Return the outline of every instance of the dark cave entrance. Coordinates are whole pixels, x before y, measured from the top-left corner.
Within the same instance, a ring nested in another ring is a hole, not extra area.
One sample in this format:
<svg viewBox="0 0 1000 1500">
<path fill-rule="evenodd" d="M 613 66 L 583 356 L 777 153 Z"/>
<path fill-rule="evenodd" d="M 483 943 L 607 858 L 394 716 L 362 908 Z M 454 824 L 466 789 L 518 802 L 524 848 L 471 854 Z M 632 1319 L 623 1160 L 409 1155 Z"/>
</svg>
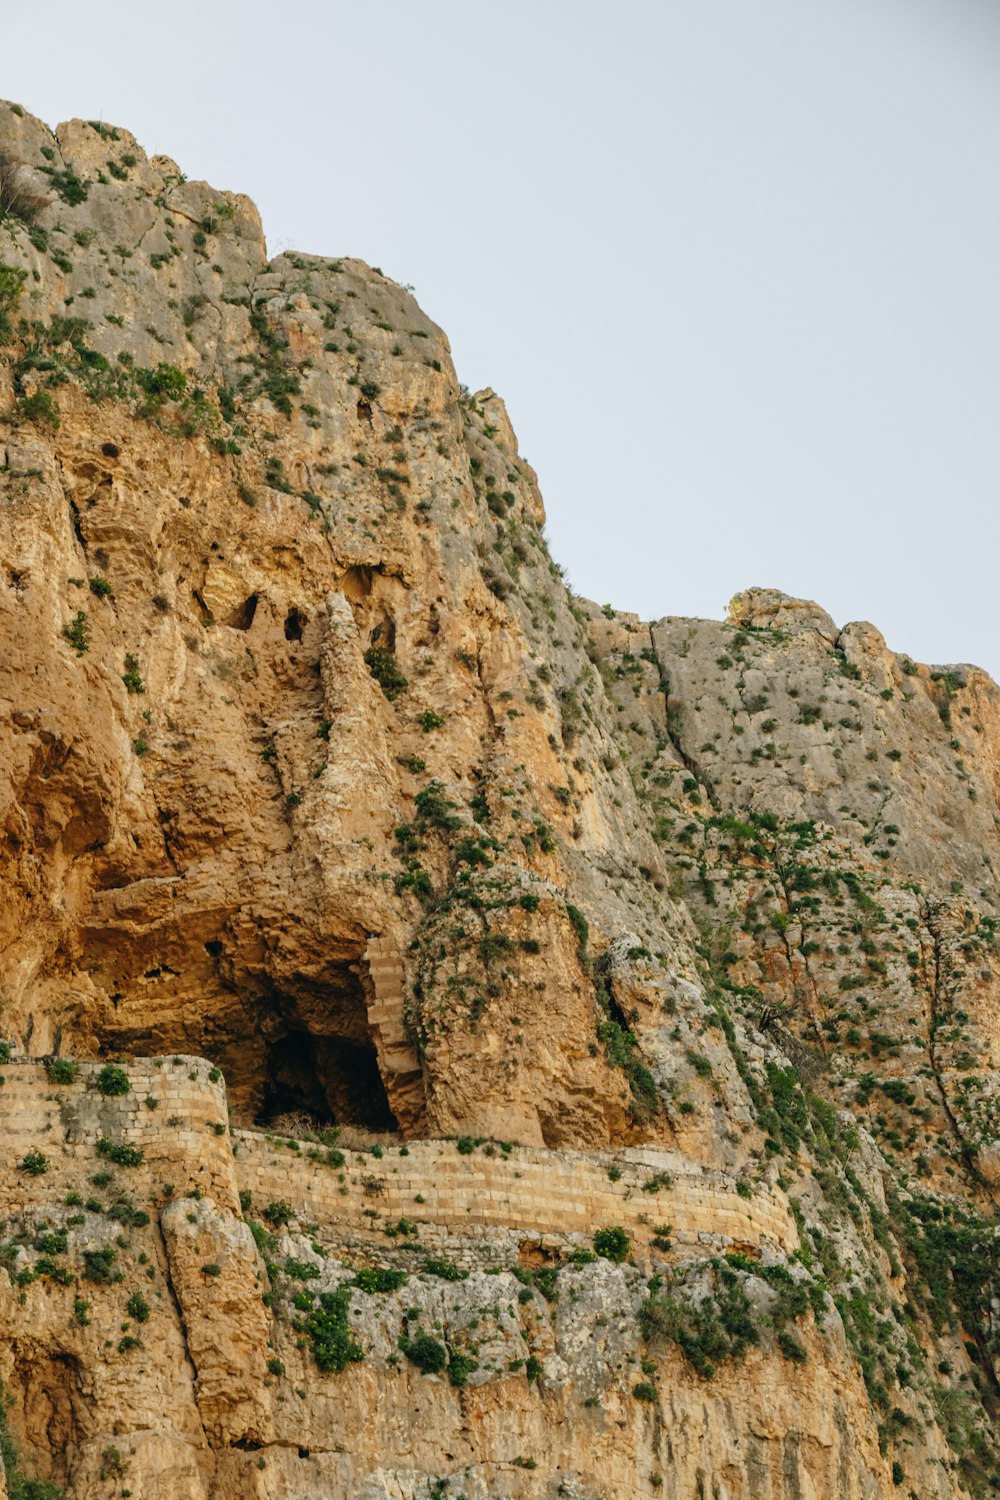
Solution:
<svg viewBox="0 0 1000 1500">
<path fill-rule="evenodd" d="M 263 1052 L 255 1123 L 266 1126 L 282 1116 L 298 1114 L 308 1116 L 319 1125 L 352 1125 L 379 1131 L 391 1131 L 397 1128 L 380 1072 L 373 1038 L 368 1024 L 367 1005 L 357 963 L 332 966 L 324 982 L 303 981 L 294 997 L 286 993 L 274 996 L 272 1001 L 284 1025 L 274 1027 L 271 1013 Z"/>
<path fill-rule="evenodd" d="M 380 1074 L 374 1047 L 361 1046 L 341 1038 L 317 1036 L 305 1031 L 292 1031 L 267 1047 L 262 1101 L 255 1123 L 265 1125 L 284 1115 L 300 1113 L 310 1116 L 319 1124 L 354 1125 L 382 1131 L 397 1129 Z"/>
</svg>

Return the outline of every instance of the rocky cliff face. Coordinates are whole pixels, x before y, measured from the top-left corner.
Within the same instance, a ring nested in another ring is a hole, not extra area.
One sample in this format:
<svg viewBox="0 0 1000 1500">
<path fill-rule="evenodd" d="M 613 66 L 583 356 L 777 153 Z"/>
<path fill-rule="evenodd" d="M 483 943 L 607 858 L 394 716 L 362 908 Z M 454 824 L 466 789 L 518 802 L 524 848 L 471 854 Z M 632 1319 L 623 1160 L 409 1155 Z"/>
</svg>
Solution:
<svg viewBox="0 0 1000 1500">
<path fill-rule="evenodd" d="M 995 1437 L 998 903 L 1000 691 L 975 667 L 926 668 L 890 652 L 873 625 L 836 626 L 818 606 L 755 588 L 733 601 L 727 621 L 641 620 L 573 597 L 548 553 L 539 490 L 497 395 L 459 387 L 445 338 L 402 287 L 355 260 L 267 254 L 254 206 L 147 157 L 127 131 L 75 121 L 53 133 L 15 106 L 0 105 L 0 863 L 0 1036 L 5 1037 L 8 1158 L 0 1170 L 0 1379 L 11 1402 L 3 1453 L 13 1496 L 55 1483 L 71 1496 L 460 1496 L 981 1496 L 1000 1483 Z M 143 1059 L 174 1057 L 227 1095 L 164 1094 Z M 102 1091 L 104 1060 L 123 1062 L 124 1094 Z"/>
</svg>

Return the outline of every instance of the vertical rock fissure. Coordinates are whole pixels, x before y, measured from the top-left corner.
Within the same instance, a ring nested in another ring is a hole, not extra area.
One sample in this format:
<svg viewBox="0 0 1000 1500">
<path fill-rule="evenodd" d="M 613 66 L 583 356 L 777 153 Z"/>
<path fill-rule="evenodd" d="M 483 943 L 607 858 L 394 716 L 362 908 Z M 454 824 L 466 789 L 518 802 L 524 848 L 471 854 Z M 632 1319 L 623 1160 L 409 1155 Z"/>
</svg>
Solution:
<svg viewBox="0 0 1000 1500">
<path fill-rule="evenodd" d="M 671 723 L 671 703 L 669 677 L 665 670 L 655 644 L 652 626 L 647 627 L 650 649 L 658 674 L 660 687 L 664 697 L 664 731 L 680 762 L 705 788 L 710 801 L 714 802 L 715 798 L 713 785 L 700 766 L 684 749 L 679 734 L 675 733 Z"/>
<path fill-rule="evenodd" d="M 922 920 L 931 940 L 933 955 L 933 969 L 929 991 L 928 1057 L 947 1123 L 969 1175 L 978 1185 L 986 1189 L 995 1203 L 996 1196 L 978 1168 L 974 1154 L 964 1137 L 959 1121 L 952 1108 L 945 1085 L 936 1042 L 937 1031 L 941 1022 L 941 1000 L 943 960 L 943 942 L 939 924 L 942 907 L 926 905 L 922 913 Z"/>
</svg>

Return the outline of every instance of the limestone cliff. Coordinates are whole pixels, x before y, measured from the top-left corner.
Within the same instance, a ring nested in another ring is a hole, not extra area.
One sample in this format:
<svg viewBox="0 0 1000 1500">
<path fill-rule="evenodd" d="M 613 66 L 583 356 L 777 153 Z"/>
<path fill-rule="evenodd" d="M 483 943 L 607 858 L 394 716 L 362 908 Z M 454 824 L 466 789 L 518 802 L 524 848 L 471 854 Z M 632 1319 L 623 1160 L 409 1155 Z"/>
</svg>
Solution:
<svg viewBox="0 0 1000 1500">
<path fill-rule="evenodd" d="M 891 653 L 873 625 L 837 626 L 818 606 L 754 588 L 734 600 L 725 623 L 627 616 L 573 597 L 547 550 L 541 495 L 498 396 L 458 385 L 445 337 L 401 286 L 356 260 L 288 254 L 269 259 L 249 200 L 193 182 L 120 129 L 75 120 L 52 133 L 18 106 L 0 105 L 0 1027 L 5 1084 L 0 1091 L 0 1379 L 9 1401 L 2 1451 L 11 1495 L 345 1497 L 822 1497 L 983 1495 L 1000 1483 L 996 1446 L 998 854 L 1000 691 L 975 667 L 927 668 Z"/>
</svg>

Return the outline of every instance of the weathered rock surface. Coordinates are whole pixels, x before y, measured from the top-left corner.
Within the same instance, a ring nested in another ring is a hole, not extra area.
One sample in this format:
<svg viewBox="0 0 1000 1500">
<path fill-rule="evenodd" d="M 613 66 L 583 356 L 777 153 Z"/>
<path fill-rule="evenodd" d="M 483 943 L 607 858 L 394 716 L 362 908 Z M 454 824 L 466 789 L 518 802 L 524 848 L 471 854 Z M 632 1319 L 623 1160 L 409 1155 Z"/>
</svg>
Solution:
<svg viewBox="0 0 1000 1500">
<path fill-rule="evenodd" d="M 726 621 L 642 620 L 572 597 L 547 550 L 541 495 L 498 395 L 459 387 L 446 339 L 402 287 L 356 260 L 287 254 L 270 259 L 250 200 L 193 183 L 122 130 L 75 121 L 52 133 L 17 107 L 0 104 L 0 967 L 0 1033 L 14 1054 L 0 1097 L 0 1375 L 20 1463 L 78 1496 L 455 1497 L 956 1497 L 996 1488 L 997 1141 L 1000 690 L 974 666 L 927 668 L 892 653 L 873 624 L 837 625 L 818 605 L 757 587 L 736 596 Z M 594 1257 L 594 1232 L 618 1226 L 634 1264 Z M 127 1065 L 127 1093 L 101 1091 L 99 1062 L 154 1057 Z M 8 1443 L 10 1495 L 24 1487 Z"/>
</svg>

